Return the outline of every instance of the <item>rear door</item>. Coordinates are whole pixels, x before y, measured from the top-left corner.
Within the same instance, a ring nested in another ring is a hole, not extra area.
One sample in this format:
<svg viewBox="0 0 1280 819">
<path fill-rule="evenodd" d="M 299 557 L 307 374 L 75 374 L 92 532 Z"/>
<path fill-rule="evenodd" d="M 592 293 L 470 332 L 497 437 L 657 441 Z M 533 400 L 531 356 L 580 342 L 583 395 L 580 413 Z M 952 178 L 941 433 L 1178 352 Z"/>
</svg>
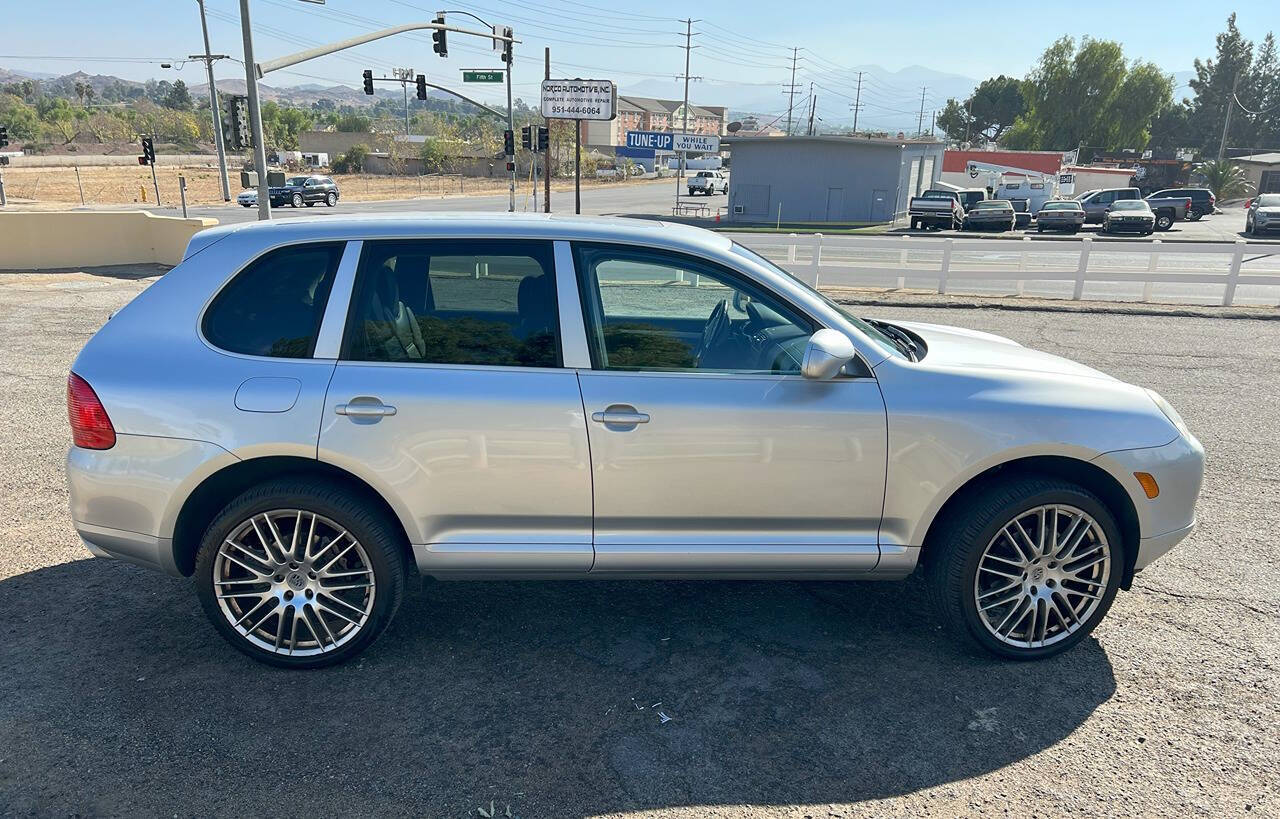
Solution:
<svg viewBox="0 0 1280 819">
<path fill-rule="evenodd" d="M 575 371 L 563 367 L 552 249 L 549 242 L 468 240 L 365 241 L 353 291 L 342 349 L 329 389 L 320 430 L 319 457 L 363 477 L 388 500 L 407 524 L 419 566 L 428 574 L 503 573 L 584 573 L 591 567 L 591 488 L 585 420 Z"/>
<path fill-rule="evenodd" d="M 792 574 L 870 571 L 878 562 L 877 534 L 884 495 L 886 431 L 885 411 L 877 382 L 870 375 L 817 382 L 798 374 L 804 347 L 816 324 L 793 307 L 729 269 L 681 254 L 611 245 L 581 244 L 574 246 L 593 368 L 579 373 L 590 438 L 594 491 L 596 562 L 592 573 Z"/>
</svg>

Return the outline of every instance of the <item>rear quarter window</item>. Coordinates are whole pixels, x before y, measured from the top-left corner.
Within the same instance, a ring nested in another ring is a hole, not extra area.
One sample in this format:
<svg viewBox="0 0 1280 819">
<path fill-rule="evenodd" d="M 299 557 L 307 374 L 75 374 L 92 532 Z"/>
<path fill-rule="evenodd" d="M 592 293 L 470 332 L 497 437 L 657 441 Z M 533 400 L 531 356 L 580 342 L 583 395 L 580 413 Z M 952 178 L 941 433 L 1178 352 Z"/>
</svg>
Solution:
<svg viewBox="0 0 1280 819">
<path fill-rule="evenodd" d="M 202 331 L 207 342 L 225 351 L 256 356 L 288 358 L 308 358 L 312 356 L 328 297 L 344 247 L 344 242 L 292 246 L 271 251 L 248 265 L 224 287 L 207 310 L 202 322 Z"/>
</svg>

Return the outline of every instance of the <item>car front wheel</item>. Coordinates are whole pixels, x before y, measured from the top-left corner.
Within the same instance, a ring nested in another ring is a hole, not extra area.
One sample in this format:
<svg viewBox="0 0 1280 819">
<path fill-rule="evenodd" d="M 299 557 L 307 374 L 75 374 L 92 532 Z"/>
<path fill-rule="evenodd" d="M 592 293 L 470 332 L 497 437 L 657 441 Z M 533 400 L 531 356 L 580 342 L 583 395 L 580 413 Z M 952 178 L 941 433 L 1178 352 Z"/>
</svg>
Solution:
<svg viewBox="0 0 1280 819">
<path fill-rule="evenodd" d="M 990 653 L 1013 659 L 1042 659 L 1065 651 L 1086 637 L 1107 612 L 1118 589 L 1122 562 L 1121 537 L 1113 516 L 1101 500 L 1076 484 L 1048 477 L 1027 477 L 986 486 L 971 495 L 939 524 L 946 528 L 924 550 L 925 574 L 934 606 L 948 628 Z"/>
<path fill-rule="evenodd" d="M 332 191 L 327 194 L 325 201 L 328 207 L 335 207 L 337 203 L 338 199 L 338 194 Z"/>
<path fill-rule="evenodd" d="M 203 607 L 216 628 L 235 648 L 261 662 L 284 667 L 312 668 L 341 663 L 367 648 L 389 624 L 403 597 L 405 570 L 403 537 L 383 514 L 341 486 L 324 481 L 298 478 L 277 480 L 246 491 L 227 505 L 207 528 L 196 560 L 197 591 Z"/>
<path fill-rule="evenodd" d="M 299 193 L 295 193 L 292 197 L 291 203 L 292 207 L 297 208 L 302 207 L 304 203 L 303 196 Z"/>
</svg>

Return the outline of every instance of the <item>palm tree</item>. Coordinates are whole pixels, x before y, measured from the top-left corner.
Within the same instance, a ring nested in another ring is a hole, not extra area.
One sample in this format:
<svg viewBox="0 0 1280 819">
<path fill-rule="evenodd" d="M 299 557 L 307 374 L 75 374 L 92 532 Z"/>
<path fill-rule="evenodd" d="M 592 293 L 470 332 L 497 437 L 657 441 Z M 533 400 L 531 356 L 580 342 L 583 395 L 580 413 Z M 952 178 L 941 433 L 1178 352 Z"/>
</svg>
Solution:
<svg viewBox="0 0 1280 819">
<path fill-rule="evenodd" d="M 1253 184 L 1239 166 L 1227 160 L 1213 160 L 1199 164 L 1196 169 L 1204 178 L 1205 184 L 1212 192 L 1218 201 L 1242 197 L 1251 191 Z"/>
</svg>

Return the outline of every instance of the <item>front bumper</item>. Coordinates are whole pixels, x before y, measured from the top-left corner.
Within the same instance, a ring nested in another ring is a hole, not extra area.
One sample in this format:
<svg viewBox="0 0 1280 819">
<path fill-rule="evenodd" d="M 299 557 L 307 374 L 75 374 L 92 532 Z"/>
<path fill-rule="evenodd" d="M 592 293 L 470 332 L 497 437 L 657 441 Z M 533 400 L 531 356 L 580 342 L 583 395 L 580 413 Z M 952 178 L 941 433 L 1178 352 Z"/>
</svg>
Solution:
<svg viewBox="0 0 1280 819">
<path fill-rule="evenodd" d="M 1143 221 L 1141 222 L 1117 222 L 1103 223 L 1110 232 L 1124 232 L 1145 233 L 1154 230 L 1154 221 Z"/>
</svg>

